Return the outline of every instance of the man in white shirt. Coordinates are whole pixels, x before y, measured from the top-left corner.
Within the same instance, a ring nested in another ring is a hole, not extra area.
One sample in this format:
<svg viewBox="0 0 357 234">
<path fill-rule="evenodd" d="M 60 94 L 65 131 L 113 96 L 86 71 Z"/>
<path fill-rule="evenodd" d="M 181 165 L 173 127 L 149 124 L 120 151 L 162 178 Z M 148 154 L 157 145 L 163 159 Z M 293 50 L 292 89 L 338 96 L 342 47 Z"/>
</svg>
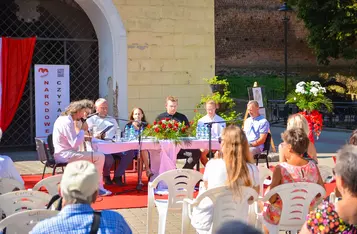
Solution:
<svg viewBox="0 0 357 234">
<path fill-rule="evenodd" d="M 208 100 L 205 105 L 205 108 L 207 113 L 205 116 L 198 120 L 197 125 L 204 126 L 205 126 L 205 123 L 216 122 L 223 122 L 221 123 L 216 123 L 212 124 L 211 133 L 212 139 L 214 139 L 220 137 L 221 135 L 222 130 L 226 127 L 226 123 L 224 123 L 225 120 L 221 117 L 216 114 L 217 105 L 215 101 L 211 100 Z M 208 160 L 207 156 L 208 154 L 208 149 L 204 149 L 206 150 L 201 150 L 202 152 L 200 160 L 203 165 L 207 165 L 206 164 Z"/>
<path fill-rule="evenodd" d="M 96 128 L 97 133 L 102 131 L 109 126 L 114 126 L 108 130 L 104 136 L 101 136 L 93 132 L 94 137 L 98 138 L 111 139 L 115 136 L 118 126 L 117 121 L 112 117 L 108 115 L 108 105 L 107 100 L 103 98 L 99 98 L 95 103 L 95 107 L 96 109 L 97 115 L 90 118 L 86 121 L 89 129 Z M 112 182 L 110 175 L 110 170 L 114 162 L 113 155 L 109 154 L 105 154 L 105 161 L 103 171 L 103 175 L 105 184 L 112 185 L 114 181 L 116 184 L 120 186 L 124 185 L 122 178 L 127 168 L 132 161 L 135 156 L 133 151 L 129 151 L 127 152 L 118 153 L 121 159 L 118 167 L 114 173 L 114 177 Z"/>
<path fill-rule="evenodd" d="M 77 135 L 74 124 L 74 120 L 79 121 L 83 116 L 85 111 L 86 105 L 80 101 L 70 103 L 63 115 L 59 116 L 55 122 L 53 130 L 54 157 L 57 162 L 65 162 L 69 163 L 74 161 L 83 160 L 89 161 L 93 163 L 96 167 L 98 171 L 102 171 L 105 159 L 104 154 L 99 152 L 87 152 L 89 151 L 79 152 L 78 150 L 80 145 L 84 143 L 85 137 L 85 133 L 88 129 L 88 126 L 86 122 L 83 123 L 80 130 Z M 99 180 L 99 195 L 104 196 L 109 195 L 112 193 L 103 187 L 102 175 Z"/>
</svg>

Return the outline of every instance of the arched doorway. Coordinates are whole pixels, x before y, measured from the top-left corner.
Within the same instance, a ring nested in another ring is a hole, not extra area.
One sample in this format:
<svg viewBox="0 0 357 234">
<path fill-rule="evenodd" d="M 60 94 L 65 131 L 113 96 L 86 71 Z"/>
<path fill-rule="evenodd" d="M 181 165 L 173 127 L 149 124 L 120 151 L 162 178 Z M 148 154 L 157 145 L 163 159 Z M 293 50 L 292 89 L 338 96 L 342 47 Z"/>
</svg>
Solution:
<svg viewBox="0 0 357 234">
<path fill-rule="evenodd" d="M 1 0 L 0 5 L 0 35 L 20 38 L 24 37 L 37 36 L 37 40 L 33 58 L 33 64 L 70 64 L 70 91 L 71 100 L 76 100 L 84 98 L 94 99 L 105 96 L 113 103 L 113 91 L 108 88 L 109 77 L 119 79 L 118 73 L 113 71 L 114 67 L 110 54 L 114 57 L 119 53 L 115 53 L 113 43 L 108 44 L 108 40 L 113 37 L 108 20 L 102 21 L 109 16 L 104 16 L 105 7 L 94 0 Z M 33 146 L 35 134 L 35 108 L 33 71 L 30 71 L 25 90 L 16 114 L 8 130 L 4 133 L 0 147 L 18 146 Z M 125 70 L 124 82 L 113 79 L 114 85 L 121 86 L 123 82 L 126 86 L 126 68 Z M 99 46 L 103 44 L 107 45 L 102 47 L 99 53 Z M 126 51 L 120 55 L 126 57 Z M 97 38 L 100 32 L 102 38 Z M 110 38 L 103 38 L 103 35 Z M 99 43 L 98 39 L 103 41 Z"/>
</svg>

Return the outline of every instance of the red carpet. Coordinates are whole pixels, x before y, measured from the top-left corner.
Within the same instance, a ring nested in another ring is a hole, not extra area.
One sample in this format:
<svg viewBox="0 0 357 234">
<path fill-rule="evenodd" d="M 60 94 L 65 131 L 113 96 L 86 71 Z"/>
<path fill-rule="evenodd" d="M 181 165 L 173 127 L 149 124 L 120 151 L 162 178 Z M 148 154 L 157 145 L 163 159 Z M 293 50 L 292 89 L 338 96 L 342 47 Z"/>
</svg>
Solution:
<svg viewBox="0 0 357 234">
<path fill-rule="evenodd" d="M 105 197 L 99 197 L 93 206 L 93 208 L 98 210 L 111 209 L 117 209 L 138 208 L 147 207 L 147 178 L 144 172 L 143 179 L 144 184 L 143 188 L 145 191 L 139 192 L 135 190 L 137 183 L 137 173 L 130 173 L 126 172 L 126 181 L 127 185 L 123 187 L 119 187 L 115 185 L 109 186 L 104 187 L 108 189 L 113 192 L 113 195 Z M 41 180 L 42 175 L 22 175 L 25 182 L 25 189 L 31 188 L 39 181 Z M 325 184 L 325 187 L 327 196 L 333 191 L 335 187 L 335 183 L 331 183 L 329 184 Z M 117 195 L 114 193 L 126 191 L 128 190 L 133 190 L 123 194 Z M 163 199 L 167 196 L 156 196 Z M 205 169 L 201 169 L 202 174 Z M 48 173 L 45 177 L 50 176 Z"/>
</svg>

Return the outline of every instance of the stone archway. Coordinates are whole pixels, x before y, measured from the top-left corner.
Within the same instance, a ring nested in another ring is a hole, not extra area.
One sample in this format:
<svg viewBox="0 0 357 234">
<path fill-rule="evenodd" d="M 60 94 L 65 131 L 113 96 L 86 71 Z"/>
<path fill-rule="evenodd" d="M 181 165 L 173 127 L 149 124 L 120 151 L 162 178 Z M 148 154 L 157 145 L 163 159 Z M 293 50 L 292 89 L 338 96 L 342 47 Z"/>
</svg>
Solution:
<svg viewBox="0 0 357 234">
<path fill-rule="evenodd" d="M 99 94 L 103 97 L 107 97 L 109 104 L 109 113 L 116 117 L 123 118 L 127 118 L 128 114 L 127 81 L 127 44 L 126 31 L 123 24 L 116 7 L 111 0 L 75 0 L 85 12 L 91 21 L 96 32 L 99 45 Z"/>
</svg>

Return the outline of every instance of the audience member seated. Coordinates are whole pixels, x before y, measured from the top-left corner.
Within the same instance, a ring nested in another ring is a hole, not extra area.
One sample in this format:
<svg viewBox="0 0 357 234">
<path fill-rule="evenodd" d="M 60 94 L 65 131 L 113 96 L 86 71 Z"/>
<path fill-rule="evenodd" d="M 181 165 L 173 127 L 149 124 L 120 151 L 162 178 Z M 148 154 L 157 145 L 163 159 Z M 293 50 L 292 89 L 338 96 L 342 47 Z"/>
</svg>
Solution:
<svg viewBox="0 0 357 234">
<path fill-rule="evenodd" d="M 295 114 L 290 116 L 289 117 L 287 123 L 287 129 L 298 128 L 302 128 L 307 135 L 308 136 L 309 134 L 309 130 L 308 123 L 304 116 L 299 114 Z M 316 149 L 314 143 L 313 144 L 310 140 L 309 142 L 307 152 L 304 153 L 304 158 L 308 160 L 312 160 L 316 163 L 318 162 Z M 285 156 L 283 155 L 282 151 L 282 147 L 283 146 L 279 145 L 279 161 L 282 162 L 286 162 Z"/>
<path fill-rule="evenodd" d="M 279 185 L 288 183 L 301 182 L 317 183 L 324 187 L 324 186 L 318 167 L 314 162 L 307 160 L 303 157 L 304 152 L 306 152 L 309 142 L 308 136 L 302 128 L 294 128 L 285 131 L 282 135 L 282 150 L 286 158 L 286 162 L 279 163 L 274 170 L 271 184 L 268 190 L 272 189 Z M 263 216 L 266 221 L 275 225 L 279 223 L 282 209 L 282 201 L 279 196 L 276 194 L 270 198 L 269 203 L 265 203 L 264 206 Z M 314 200 L 311 205 L 312 208 L 316 201 Z M 268 232 L 264 226 L 266 234 Z"/>
<path fill-rule="evenodd" d="M 184 124 L 189 127 L 190 125 L 189 121 L 185 115 L 178 112 L 177 113 L 178 101 L 177 97 L 169 96 L 166 99 L 166 105 L 165 103 L 166 111 L 167 112 L 161 113 L 161 114 L 157 116 L 156 121 L 159 121 L 167 118 L 169 119 L 173 119 L 179 122 Z M 198 149 L 193 149 L 189 150 L 185 149 L 181 149 L 178 154 L 177 157 L 186 157 L 186 162 L 183 168 L 188 169 L 193 169 L 195 165 L 199 162 L 199 159 L 201 155 L 201 151 Z"/>
<path fill-rule="evenodd" d="M 248 112 L 250 116 L 250 117 L 245 120 L 244 125 L 244 131 L 247 137 L 250 149 L 250 151 L 253 156 L 262 152 L 264 148 L 264 144 L 268 133 L 269 131 L 269 123 L 265 118 L 265 117 L 259 114 L 259 105 L 257 101 L 253 100 L 248 102 L 247 107 Z"/>
<path fill-rule="evenodd" d="M 324 201 L 316 210 L 310 212 L 310 213 L 307 217 L 307 221 L 303 226 L 299 234 L 318 233 L 357 233 L 357 159 L 357 146 L 353 145 L 345 145 L 342 149 L 338 151 L 335 170 L 336 176 L 336 184 L 339 191 L 341 190 L 342 200 L 338 201 L 337 205 Z"/>
<path fill-rule="evenodd" d="M 261 231 L 260 231 L 249 225 L 243 222 L 239 221 L 228 221 L 224 223 L 223 223 L 221 227 L 217 230 L 216 234 L 235 234 L 239 233 L 250 234 L 261 234 Z"/>
<path fill-rule="evenodd" d="M 10 157 L 5 155 L 0 155 L 0 178 L 8 178 L 13 179 L 18 181 L 22 184 L 24 184 L 24 181 L 17 170 L 14 165 L 14 163 Z M 2 131 L 0 127 L 0 142 L 2 137 Z"/>
<path fill-rule="evenodd" d="M 94 211 L 90 205 L 95 202 L 98 194 L 98 186 L 92 181 L 99 181 L 101 172 L 98 172 L 95 166 L 91 163 L 87 161 L 77 161 L 69 164 L 66 166 L 60 185 L 60 192 L 63 199 L 63 207 L 57 216 L 42 221 L 37 224 L 30 233 L 32 234 L 63 233 L 116 233 L 131 234 L 132 232 L 125 220 L 118 212 L 106 210 L 100 212 L 99 226 L 97 232 L 91 232 L 91 227 L 94 221 Z"/>
<path fill-rule="evenodd" d="M 88 131 L 88 126 L 86 122 L 83 123 L 80 130 L 77 135 L 74 124 L 74 120 L 79 121 L 83 118 L 86 108 L 86 104 L 80 100 L 75 102 L 71 102 L 62 115 L 58 117 L 54 124 L 53 131 L 53 142 L 55 151 L 54 153 L 54 157 L 57 162 L 69 163 L 75 161 L 82 160 L 86 160 L 94 163 L 98 171 L 103 171 L 103 167 L 105 159 L 105 155 L 103 153 L 99 152 L 78 151 L 80 145 L 84 144 L 85 136 L 85 132 Z M 101 175 L 98 181 L 99 187 L 99 194 L 103 196 L 109 195 L 112 193 L 104 188 L 103 185 L 102 177 Z"/>
<path fill-rule="evenodd" d="M 139 129 L 141 133 L 145 128 L 147 126 L 147 122 L 146 117 L 144 111 L 140 108 L 135 107 L 132 110 L 129 117 L 130 122 L 125 125 L 129 127 L 129 129 L 132 125 L 134 128 L 136 136 L 137 135 L 139 134 Z M 148 177 L 154 176 L 150 169 L 149 156 L 149 154 L 148 150 L 142 150 L 140 159 L 141 161 L 141 166 L 145 165 L 147 178 Z M 139 153 L 138 150 L 133 150 L 133 152 L 136 156 Z"/>
<path fill-rule="evenodd" d="M 226 123 L 224 123 L 224 119 L 218 115 L 216 114 L 216 110 L 217 106 L 216 102 L 212 100 L 209 100 L 205 103 L 205 107 L 207 114 L 198 120 L 197 125 L 200 126 L 206 126 L 203 124 L 211 122 L 223 122 L 221 123 L 216 123 L 212 124 L 211 133 L 212 139 L 214 139 L 220 137 L 221 135 L 222 130 L 226 127 Z M 208 149 L 201 149 L 202 153 L 200 159 L 201 163 L 205 166 L 208 160 L 208 153 L 209 153 Z M 215 151 L 211 152 L 214 153 Z"/>
<path fill-rule="evenodd" d="M 221 140 L 221 147 L 222 153 L 217 152 L 214 159 L 208 161 L 205 170 L 203 178 L 205 184 L 205 188 L 208 189 L 219 186 L 228 185 L 233 192 L 235 196 L 239 197 L 240 193 L 240 187 L 243 186 L 253 187 L 259 195 L 259 172 L 250 155 L 248 143 L 245 134 L 239 127 L 231 125 L 223 129 Z M 205 198 L 196 209 L 193 210 L 191 223 L 196 229 L 197 233 L 205 233 L 210 229 L 213 221 L 213 211 L 212 202 L 209 198 Z M 247 217 L 248 215 L 248 209 L 247 211 Z"/>
<path fill-rule="evenodd" d="M 88 124 L 88 128 L 97 132 L 93 132 L 94 137 L 100 139 L 108 139 L 112 140 L 115 136 L 118 126 L 117 121 L 112 117 L 108 115 L 108 105 L 107 100 L 103 98 L 99 98 L 95 103 L 95 107 L 97 115 L 90 118 L 86 121 Z M 135 156 L 133 151 L 123 152 L 117 154 L 121 156 L 120 164 L 114 173 L 113 183 L 110 176 L 110 171 L 114 163 L 114 159 L 112 154 L 105 154 L 105 161 L 103 171 L 103 175 L 105 184 L 110 185 L 114 183 L 122 187 L 124 184 L 122 177 Z M 99 133 L 109 126 L 114 126 L 110 129 L 104 135 Z"/>
</svg>

